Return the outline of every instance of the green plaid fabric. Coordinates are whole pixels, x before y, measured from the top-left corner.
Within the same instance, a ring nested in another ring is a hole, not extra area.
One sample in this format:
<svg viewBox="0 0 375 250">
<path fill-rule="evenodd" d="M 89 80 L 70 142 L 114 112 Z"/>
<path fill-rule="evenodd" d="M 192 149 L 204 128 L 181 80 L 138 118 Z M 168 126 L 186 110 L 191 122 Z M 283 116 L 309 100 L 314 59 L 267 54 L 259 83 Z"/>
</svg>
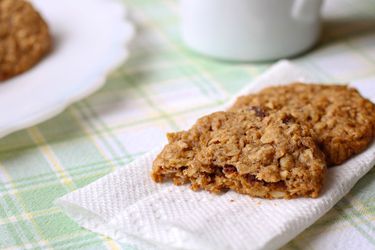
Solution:
<svg viewBox="0 0 375 250">
<path fill-rule="evenodd" d="M 165 132 L 179 129 L 186 120 L 194 119 L 202 113 L 213 109 L 224 102 L 269 67 L 270 63 L 252 64 L 234 64 L 215 61 L 192 53 L 183 46 L 178 34 L 178 5 L 176 0 L 123 0 L 129 9 L 129 13 L 137 28 L 137 36 L 131 47 L 131 56 L 127 63 L 111 73 L 104 88 L 92 96 L 73 105 L 57 117 L 37 126 L 13 134 L 0 140 L 0 249 L 133 249 L 128 246 L 82 229 L 67 217 L 52 203 L 56 198 L 85 185 L 128 163 L 162 142 Z M 325 22 L 322 40 L 316 49 L 293 60 L 322 79 L 336 81 L 375 81 L 375 0 L 328 0 L 324 9 Z M 315 240 L 328 235 L 344 233 L 375 247 L 375 170 L 372 170 L 326 215 L 287 245 L 284 249 L 320 249 Z M 192 100 L 183 98 L 187 94 L 197 96 Z"/>
</svg>

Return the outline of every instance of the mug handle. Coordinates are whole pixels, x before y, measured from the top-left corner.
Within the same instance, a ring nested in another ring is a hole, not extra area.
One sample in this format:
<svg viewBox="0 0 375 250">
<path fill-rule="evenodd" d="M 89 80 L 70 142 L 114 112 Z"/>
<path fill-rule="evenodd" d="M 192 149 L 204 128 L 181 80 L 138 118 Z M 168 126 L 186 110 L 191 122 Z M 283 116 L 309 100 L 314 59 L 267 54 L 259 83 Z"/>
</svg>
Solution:
<svg viewBox="0 0 375 250">
<path fill-rule="evenodd" d="M 292 8 L 292 17 L 297 20 L 309 22 L 313 22 L 318 20 L 320 16 L 320 11 L 323 0 L 295 0 L 293 5 Z"/>
</svg>

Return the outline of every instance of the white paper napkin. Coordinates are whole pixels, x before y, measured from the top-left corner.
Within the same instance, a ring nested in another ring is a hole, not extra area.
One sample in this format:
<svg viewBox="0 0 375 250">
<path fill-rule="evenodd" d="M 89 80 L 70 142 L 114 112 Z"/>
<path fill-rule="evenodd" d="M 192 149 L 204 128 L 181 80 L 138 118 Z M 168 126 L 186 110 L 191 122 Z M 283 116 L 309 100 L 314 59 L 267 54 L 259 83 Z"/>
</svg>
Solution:
<svg viewBox="0 0 375 250">
<path fill-rule="evenodd" d="M 155 184 L 149 176 L 153 160 L 161 148 L 157 149 L 126 166 L 104 177 L 85 187 L 64 196 L 55 202 L 74 220 L 84 228 L 107 236 L 116 240 L 132 244 L 142 249 L 275 249 L 285 244 L 313 223 L 343 197 L 364 174 L 370 170 L 375 163 L 375 146 L 374 144 L 364 152 L 348 161 L 343 165 L 329 169 L 327 180 L 321 195 L 318 199 L 303 198 L 288 200 L 265 200 L 237 194 L 233 192 L 228 192 L 222 195 L 216 195 L 205 192 L 193 192 L 186 186 L 178 187 L 171 184 Z M 295 80 L 308 81 L 314 80 L 311 76 L 293 64 L 284 61 L 275 65 L 240 94 L 258 90 L 268 85 L 288 83 Z M 367 85 L 359 85 L 368 97 L 375 97 L 375 91 Z"/>
</svg>

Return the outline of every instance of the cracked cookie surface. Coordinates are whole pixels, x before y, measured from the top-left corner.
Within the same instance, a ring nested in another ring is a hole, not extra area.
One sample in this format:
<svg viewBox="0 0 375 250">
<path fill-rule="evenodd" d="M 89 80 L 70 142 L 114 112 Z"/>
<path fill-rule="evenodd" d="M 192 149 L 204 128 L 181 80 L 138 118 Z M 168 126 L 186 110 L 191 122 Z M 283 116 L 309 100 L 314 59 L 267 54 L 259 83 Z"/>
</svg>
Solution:
<svg viewBox="0 0 375 250">
<path fill-rule="evenodd" d="M 29 2 L 22 0 L 0 0 L 0 81 L 4 80 L 21 73 L 29 69 L 42 59 L 41 58 L 51 50 L 52 43 L 47 24 Z"/>
<path fill-rule="evenodd" d="M 234 105 L 229 110 L 233 111 L 256 105 L 275 110 L 282 110 L 290 113 L 302 122 L 308 125 L 312 128 L 315 139 L 319 146 L 326 156 L 327 163 L 331 166 L 341 164 L 352 156 L 362 151 L 373 141 L 375 134 L 375 105 L 368 100 L 362 97 L 358 91 L 345 85 L 325 85 L 296 83 L 282 86 L 269 87 L 255 94 L 239 97 Z"/>
<path fill-rule="evenodd" d="M 326 169 L 324 156 L 315 143 L 311 136 L 310 131 L 307 127 L 299 123 L 292 115 L 285 112 L 268 110 L 254 106 L 241 111 L 231 112 L 217 112 L 201 118 L 190 130 L 167 134 L 169 142 L 155 160 L 153 164 L 152 177 L 154 181 L 161 182 L 172 179 L 175 185 L 190 183 L 193 190 L 203 189 L 213 192 L 221 192 L 230 189 L 240 193 L 263 198 L 291 198 L 300 196 L 313 197 L 318 197 L 322 185 Z"/>
</svg>

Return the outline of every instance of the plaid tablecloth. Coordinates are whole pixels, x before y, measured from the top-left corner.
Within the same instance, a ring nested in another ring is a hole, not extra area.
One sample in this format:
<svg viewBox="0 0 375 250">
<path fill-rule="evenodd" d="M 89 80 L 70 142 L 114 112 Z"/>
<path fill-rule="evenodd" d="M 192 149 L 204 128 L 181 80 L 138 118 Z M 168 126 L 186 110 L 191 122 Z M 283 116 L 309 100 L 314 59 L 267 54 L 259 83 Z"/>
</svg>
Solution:
<svg viewBox="0 0 375 250">
<path fill-rule="evenodd" d="M 270 63 L 254 64 L 234 64 L 214 61 L 197 55 L 185 49 L 178 35 L 178 6 L 176 0 L 124 0 L 139 33 L 132 45 L 130 60 L 110 74 L 105 87 L 94 95 L 72 106 L 59 116 L 42 124 L 16 133 L 0 140 L 0 249 L 133 249 L 127 245 L 118 243 L 80 228 L 52 204 L 54 199 L 91 182 L 138 157 L 163 141 L 165 132 L 178 129 L 188 119 L 194 119 L 202 113 L 218 106 L 269 67 Z M 322 40 L 317 48 L 293 60 L 322 79 L 334 81 L 373 81 L 375 86 L 375 0 L 327 0 L 324 9 L 324 30 Z M 341 235 L 346 238 L 353 237 L 375 247 L 375 170 L 373 169 L 356 185 L 352 191 L 327 214 L 285 247 L 285 249 L 320 249 L 317 238 Z M 194 99 L 185 99 L 185 94 L 195 95 Z"/>
</svg>

